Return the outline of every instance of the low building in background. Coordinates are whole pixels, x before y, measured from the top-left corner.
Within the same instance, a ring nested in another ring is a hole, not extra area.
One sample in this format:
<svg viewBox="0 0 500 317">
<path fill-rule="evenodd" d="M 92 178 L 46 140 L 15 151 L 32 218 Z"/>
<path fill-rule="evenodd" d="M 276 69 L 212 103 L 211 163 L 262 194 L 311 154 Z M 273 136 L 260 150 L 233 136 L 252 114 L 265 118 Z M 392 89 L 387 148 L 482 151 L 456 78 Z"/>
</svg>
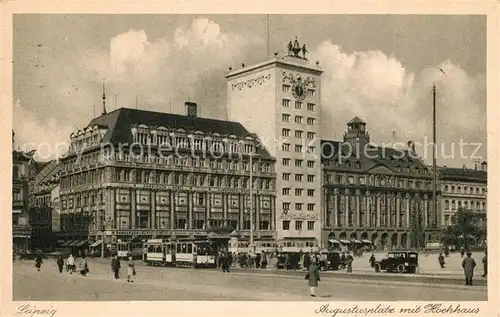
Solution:
<svg viewBox="0 0 500 317">
<path fill-rule="evenodd" d="M 459 168 L 444 167 L 440 168 L 440 186 L 442 194 L 441 198 L 442 216 L 442 225 L 443 229 L 456 224 L 456 213 L 460 210 L 468 211 L 478 215 L 477 227 L 485 233 L 481 240 L 485 240 L 486 236 L 487 214 L 487 162 L 482 162 L 480 165 L 476 163 L 475 168 L 467 168 L 466 166 Z M 480 244 L 486 241 L 476 241 Z"/>
<path fill-rule="evenodd" d="M 55 244 L 56 237 L 53 233 L 59 231 L 58 224 L 54 225 L 53 221 L 59 219 L 60 210 L 58 205 L 59 197 L 59 176 L 60 166 L 58 160 L 54 160 L 47 162 L 39 163 L 40 169 L 33 179 L 32 185 L 29 214 L 30 216 L 30 224 L 32 228 L 33 242 L 33 248 L 46 249 L 53 247 Z"/>
</svg>

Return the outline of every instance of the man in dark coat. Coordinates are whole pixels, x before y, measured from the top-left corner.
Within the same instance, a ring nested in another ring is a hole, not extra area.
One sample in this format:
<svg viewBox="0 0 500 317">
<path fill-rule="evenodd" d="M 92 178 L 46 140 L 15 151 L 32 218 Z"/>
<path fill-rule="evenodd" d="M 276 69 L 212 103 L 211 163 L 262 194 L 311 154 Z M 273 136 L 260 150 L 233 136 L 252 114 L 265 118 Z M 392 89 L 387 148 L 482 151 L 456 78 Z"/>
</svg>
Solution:
<svg viewBox="0 0 500 317">
<path fill-rule="evenodd" d="M 118 257 L 116 255 L 114 256 L 113 256 L 111 264 L 115 279 L 119 279 L 119 271 L 121 267 L 120 261 Z"/>
<path fill-rule="evenodd" d="M 442 253 L 440 253 L 438 259 L 439 263 L 441 268 L 444 268 L 445 266 L 445 262 L 444 257 Z"/>
<path fill-rule="evenodd" d="M 268 263 L 267 258 L 266 252 L 264 251 L 262 251 L 261 258 L 261 267 L 262 269 L 266 269 Z"/>
<path fill-rule="evenodd" d="M 483 273 L 482 277 L 485 278 L 487 277 L 487 266 L 488 268 L 487 259 L 487 251 L 485 251 L 485 255 L 482 260 L 484 273 Z"/>
<path fill-rule="evenodd" d="M 352 264 L 354 259 L 352 255 L 348 252 L 346 257 L 347 269 L 347 273 L 352 273 Z"/>
<path fill-rule="evenodd" d="M 472 285 L 472 280 L 474 273 L 474 269 L 476 265 L 476 264 L 475 260 L 470 256 L 472 255 L 470 251 L 469 251 L 465 254 L 467 255 L 465 259 L 464 259 L 462 263 L 462 267 L 464 268 L 464 272 L 466 283 L 465 285 Z"/>
<path fill-rule="evenodd" d="M 464 257 L 465 251 L 464 247 L 461 247 L 460 252 L 462 259 Z"/>
<path fill-rule="evenodd" d="M 59 270 L 59 273 L 62 273 L 63 272 L 64 262 L 63 257 L 60 255 L 59 255 L 56 262 L 57 265 Z"/>
<path fill-rule="evenodd" d="M 375 267 L 376 257 L 375 259 L 374 253 L 372 253 L 369 259 L 370 266 L 373 268 Z"/>
</svg>

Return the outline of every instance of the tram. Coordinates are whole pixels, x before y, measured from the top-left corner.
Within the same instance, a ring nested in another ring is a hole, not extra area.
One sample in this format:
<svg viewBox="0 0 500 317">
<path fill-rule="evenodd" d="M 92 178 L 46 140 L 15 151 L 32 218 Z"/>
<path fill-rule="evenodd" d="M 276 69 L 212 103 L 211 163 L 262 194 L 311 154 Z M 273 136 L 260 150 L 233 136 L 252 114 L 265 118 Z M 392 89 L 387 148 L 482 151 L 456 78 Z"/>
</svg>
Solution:
<svg viewBox="0 0 500 317">
<path fill-rule="evenodd" d="M 142 256 L 143 247 L 143 243 L 139 241 L 137 242 L 131 242 L 127 241 L 127 242 L 119 240 L 118 240 L 116 245 L 116 249 L 117 257 L 120 259 L 126 259 L 131 255 L 134 259 L 139 258 Z"/>
<path fill-rule="evenodd" d="M 181 241 L 176 243 L 175 250 L 175 265 L 178 267 L 195 267 L 216 268 L 216 261 L 217 253 L 214 242 L 206 240 L 200 241 Z"/>
<path fill-rule="evenodd" d="M 146 242 L 145 251 L 145 257 L 144 259 L 147 265 L 160 266 L 170 266 L 174 265 L 175 261 L 175 251 L 174 253 L 175 246 L 175 242 L 171 242 L 160 239 L 150 239 Z"/>
<path fill-rule="evenodd" d="M 207 240 L 191 241 L 168 241 L 160 239 L 151 239 L 146 242 L 144 249 L 144 261 L 150 266 L 174 266 L 179 267 L 212 268 L 216 268 L 216 261 L 217 253 L 215 243 Z"/>
</svg>

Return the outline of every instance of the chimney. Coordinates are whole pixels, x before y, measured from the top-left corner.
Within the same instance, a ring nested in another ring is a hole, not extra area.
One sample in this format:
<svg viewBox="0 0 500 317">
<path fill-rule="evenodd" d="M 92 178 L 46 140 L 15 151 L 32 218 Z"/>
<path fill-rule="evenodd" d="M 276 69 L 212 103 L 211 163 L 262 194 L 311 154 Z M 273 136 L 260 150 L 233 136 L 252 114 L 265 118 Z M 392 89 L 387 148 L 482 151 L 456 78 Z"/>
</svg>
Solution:
<svg viewBox="0 0 500 317">
<path fill-rule="evenodd" d="M 193 102 L 185 102 L 186 111 L 186 115 L 189 117 L 197 117 L 197 104 Z"/>
<path fill-rule="evenodd" d="M 487 172 L 487 162 L 485 161 L 484 160 L 481 164 L 481 171 Z"/>
</svg>

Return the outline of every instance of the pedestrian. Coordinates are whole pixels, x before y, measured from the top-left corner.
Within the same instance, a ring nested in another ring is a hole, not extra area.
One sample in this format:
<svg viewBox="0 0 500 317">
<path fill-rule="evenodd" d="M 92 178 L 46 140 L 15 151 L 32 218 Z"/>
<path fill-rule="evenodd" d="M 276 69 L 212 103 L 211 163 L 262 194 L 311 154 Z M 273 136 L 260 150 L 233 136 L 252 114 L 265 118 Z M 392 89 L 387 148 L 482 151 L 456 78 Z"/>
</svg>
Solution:
<svg viewBox="0 0 500 317">
<path fill-rule="evenodd" d="M 255 258 L 256 268 L 260 268 L 261 261 L 261 257 L 260 253 L 257 253 Z"/>
<path fill-rule="evenodd" d="M 343 251 L 340 258 L 340 265 L 342 269 L 346 267 L 346 258 L 345 251 Z"/>
<path fill-rule="evenodd" d="M 75 264 L 75 260 L 72 254 L 70 254 L 67 260 L 67 266 L 70 273 L 71 275 L 75 270 L 76 265 Z"/>
<path fill-rule="evenodd" d="M 474 267 L 475 269 L 476 264 L 475 260 L 471 257 L 472 254 L 469 250 L 466 254 L 466 258 L 463 260 L 462 265 L 464 272 L 466 283 L 465 285 L 468 285 L 472 286 L 472 280 L 474 272 Z"/>
<path fill-rule="evenodd" d="M 372 253 L 369 259 L 370 266 L 373 268 L 375 267 L 376 257 L 375 259 L 374 253 Z"/>
<path fill-rule="evenodd" d="M 113 270 L 115 279 L 119 279 L 119 271 L 121 267 L 120 261 L 116 254 L 114 255 L 111 262 L 112 272 Z"/>
<path fill-rule="evenodd" d="M 318 283 L 320 280 L 320 276 L 319 269 L 316 262 L 312 260 L 308 268 L 308 272 L 305 278 L 306 279 L 308 280 L 308 284 L 310 289 L 310 295 L 311 297 L 315 297 L 315 288 L 318 287 Z"/>
<path fill-rule="evenodd" d="M 35 266 L 37 269 L 37 271 L 40 271 L 41 266 L 43 263 L 43 262 L 42 258 L 40 254 L 38 254 L 35 259 Z"/>
<path fill-rule="evenodd" d="M 261 257 L 261 267 L 262 269 L 266 269 L 268 263 L 267 256 L 266 252 L 263 249 Z"/>
<path fill-rule="evenodd" d="M 487 271 L 488 266 L 487 259 L 487 249 L 485 252 L 485 255 L 482 260 L 483 265 L 483 269 L 484 273 L 483 272 L 482 278 L 487 278 L 487 273 L 488 269 Z"/>
<path fill-rule="evenodd" d="M 441 268 L 445 268 L 445 261 L 444 257 L 442 253 L 439 253 L 438 260 L 439 263 Z"/>
<path fill-rule="evenodd" d="M 450 250 L 447 244 L 444 249 L 444 253 L 445 257 L 449 257 Z"/>
<path fill-rule="evenodd" d="M 309 267 L 312 262 L 311 257 L 308 252 L 304 254 L 303 262 L 303 266 L 304 270 L 308 270 Z"/>
<path fill-rule="evenodd" d="M 464 247 L 461 247 L 460 251 L 461 257 L 462 259 L 464 257 L 465 251 Z"/>
<path fill-rule="evenodd" d="M 59 255 L 56 261 L 56 263 L 58 267 L 58 268 L 60 275 L 63 271 L 64 264 L 64 260 L 62 256 L 60 255 Z"/>
<path fill-rule="evenodd" d="M 223 253 L 221 256 L 221 266 L 223 273 L 228 272 L 229 274 L 229 258 L 227 254 Z"/>
<path fill-rule="evenodd" d="M 134 265 L 133 259 L 131 255 L 129 255 L 128 260 L 127 277 L 127 282 L 134 282 L 133 278 L 136 274 L 135 267 L 135 263 Z"/>
<path fill-rule="evenodd" d="M 352 255 L 351 256 L 350 252 L 347 252 L 346 260 L 347 266 L 347 273 L 352 273 L 352 264 L 354 259 Z"/>
<path fill-rule="evenodd" d="M 87 276 L 88 268 L 87 259 L 86 261 L 85 255 L 82 255 L 79 262 L 79 270 L 81 275 L 85 277 Z"/>
</svg>

